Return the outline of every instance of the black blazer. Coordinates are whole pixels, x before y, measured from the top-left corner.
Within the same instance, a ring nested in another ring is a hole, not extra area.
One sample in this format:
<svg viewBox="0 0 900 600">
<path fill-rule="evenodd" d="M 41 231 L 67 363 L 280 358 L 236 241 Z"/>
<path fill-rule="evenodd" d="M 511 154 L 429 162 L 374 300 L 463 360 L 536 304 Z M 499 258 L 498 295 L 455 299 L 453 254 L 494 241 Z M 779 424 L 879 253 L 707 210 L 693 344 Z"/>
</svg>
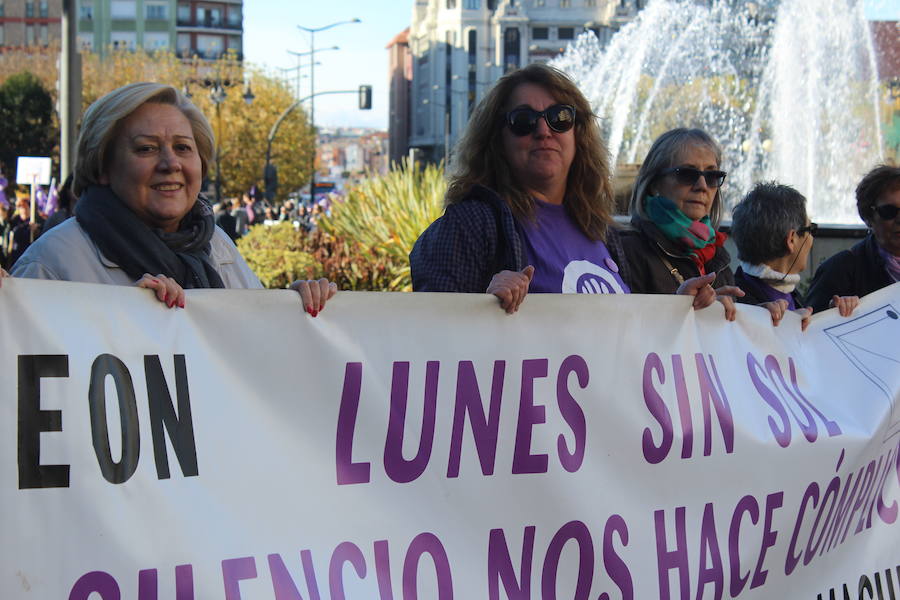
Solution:
<svg viewBox="0 0 900 600">
<path fill-rule="evenodd" d="M 861 297 L 891 284 L 892 280 L 887 273 L 884 261 L 879 252 L 874 236 L 870 233 L 868 236 L 848 250 L 841 251 L 823 262 L 817 269 L 806 297 L 806 302 L 816 312 L 827 309 L 833 295 L 850 296 L 855 295 Z"/>
</svg>

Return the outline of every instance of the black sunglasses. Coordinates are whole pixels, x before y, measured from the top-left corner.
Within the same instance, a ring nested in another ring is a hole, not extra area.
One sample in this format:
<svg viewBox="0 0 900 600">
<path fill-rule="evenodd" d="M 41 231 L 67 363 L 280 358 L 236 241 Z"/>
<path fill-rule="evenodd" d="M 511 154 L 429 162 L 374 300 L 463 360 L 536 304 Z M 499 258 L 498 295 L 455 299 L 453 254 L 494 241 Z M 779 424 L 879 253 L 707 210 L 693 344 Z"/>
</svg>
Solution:
<svg viewBox="0 0 900 600">
<path fill-rule="evenodd" d="M 798 235 L 802 235 L 808 232 L 811 236 L 815 237 L 817 235 L 818 227 L 817 223 L 812 222 L 808 225 L 800 228 L 796 230 Z"/>
<path fill-rule="evenodd" d="M 573 106 L 562 104 L 555 104 L 542 111 L 537 111 L 528 107 L 516 108 L 505 115 L 506 122 L 513 134 L 517 136 L 525 136 L 533 133 L 537 127 L 539 119 L 543 118 L 551 130 L 560 133 L 568 132 L 574 126 L 576 110 Z"/>
<path fill-rule="evenodd" d="M 885 204 L 886 205 L 876 206 L 872 208 L 873 214 L 877 214 L 882 220 L 887 221 L 894 220 L 900 211 L 900 206 Z"/>
<path fill-rule="evenodd" d="M 722 185 L 726 177 L 727 173 L 719 170 L 712 170 L 702 171 L 698 169 L 690 167 L 675 167 L 661 171 L 660 176 L 673 174 L 677 182 L 683 185 L 694 185 L 702 175 L 708 187 L 717 188 Z"/>
</svg>

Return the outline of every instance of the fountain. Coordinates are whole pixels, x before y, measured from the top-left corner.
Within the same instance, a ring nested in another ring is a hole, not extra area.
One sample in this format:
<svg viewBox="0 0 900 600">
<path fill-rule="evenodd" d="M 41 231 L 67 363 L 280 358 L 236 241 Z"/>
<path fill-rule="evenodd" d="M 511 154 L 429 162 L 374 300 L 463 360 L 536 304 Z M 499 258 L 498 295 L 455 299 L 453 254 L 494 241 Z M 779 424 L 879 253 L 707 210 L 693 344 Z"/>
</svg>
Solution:
<svg viewBox="0 0 900 600">
<path fill-rule="evenodd" d="M 863 13 L 862 0 L 780 0 L 760 9 L 757 2 L 718 0 L 708 7 L 691 0 L 651 0 L 633 22 L 622 28 L 602 50 L 592 32 L 580 36 L 553 64 L 570 74 L 581 87 L 600 119 L 615 165 L 640 162 L 654 139 L 666 130 L 681 126 L 703 128 L 719 141 L 725 153 L 722 166 L 730 173 L 724 192 L 727 206 L 731 206 L 757 181 L 774 180 L 794 186 L 809 199 L 809 215 L 820 222 L 858 224 L 853 191 L 862 175 L 883 160 L 879 88 L 870 32 Z"/>
</svg>

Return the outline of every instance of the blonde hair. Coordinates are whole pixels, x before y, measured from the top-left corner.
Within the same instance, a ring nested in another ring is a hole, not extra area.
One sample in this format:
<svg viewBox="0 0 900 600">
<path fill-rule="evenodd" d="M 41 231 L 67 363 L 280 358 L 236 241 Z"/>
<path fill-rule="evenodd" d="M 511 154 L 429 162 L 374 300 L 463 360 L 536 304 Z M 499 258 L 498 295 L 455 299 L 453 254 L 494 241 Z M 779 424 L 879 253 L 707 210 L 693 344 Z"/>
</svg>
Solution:
<svg viewBox="0 0 900 600">
<path fill-rule="evenodd" d="M 653 143 L 641 167 L 634 183 L 630 204 L 630 214 L 648 219 L 645 209 L 645 200 L 651 193 L 651 186 L 665 170 L 676 166 L 682 150 L 689 146 L 697 146 L 709 149 L 714 155 L 717 167 L 721 169 L 722 149 L 712 137 L 701 129 L 676 128 L 660 135 Z M 712 203 L 709 216 L 713 227 L 718 228 L 722 211 L 721 188 L 717 188 Z"/>
<path fill-rule="evenodd" d="M 576 114 L 574 131 L 575 155 L 568 174 L 564 204 L 581 231 L 592 240 L 605 240 L 607 229 L 613 221 L 614 199 L 611 182 L 608 151 L 601 137 L 600 130 L 589 103 L 571 79 L 560 70 L 543 64 L 533 64 L 503 76 L 481 101 L 472 115 L 464 134 L 456 146 L 453 162 L 450 166 L 447 204 L 459 202 L 468 194 L 473 185 L 479 184 L 494 190 L 507 202 L 516 218 L 521 220 L 534 219 L 534 200 L 513 173 L 504 151 L 502 135 L 509 100 L 516 87 L 524 83 L 536 84 L 545 89 L 557 102 L 572 105 Z"/>
<path fill-rule="evenodd" d="M 207 174 L 208 165 L 212 161 L 215 143 L 212 128 L 203 113 L 185 96 L 171 85 L 148 82 L 138 82 L 115 89 L 92 103 L 85 112 L 76 147 L 76 156 L 72 189 L 76 196 L 80 196 L 83 190 L 89 185 L 98 183 L 107 166 L 110 155 L 110 146 L 115 140 L 121 122 L 143 105 L 149 103 L 166 104 L 174 106 L 182 112 L 189 121 L 201 161 L 203 177 Z"/>
</svg>

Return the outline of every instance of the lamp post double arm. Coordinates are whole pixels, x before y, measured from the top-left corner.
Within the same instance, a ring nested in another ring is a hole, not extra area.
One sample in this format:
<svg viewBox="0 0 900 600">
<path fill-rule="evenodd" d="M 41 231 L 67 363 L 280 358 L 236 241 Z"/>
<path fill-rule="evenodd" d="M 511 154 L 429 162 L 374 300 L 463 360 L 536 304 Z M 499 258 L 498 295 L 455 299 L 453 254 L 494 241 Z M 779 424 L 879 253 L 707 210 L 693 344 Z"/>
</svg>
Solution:
<svg viewBox="0 0 900 600">
<path fill-rule="evenodd" d="M 316 142 L 315 123 L 315 106 L 314 99 L 316 95 L 315 90 L 315 63 L 314 58 L 317 50 L 315 46 L 315 34 L 341 25 L 362 22 L 357 18 L 335 22 L 321 27 L 313 28 L 297 25 L 298 29 L 307 32 L 310 37 L 310 48 L 309 52 L 310 60 L 310 95 L 308 99 L 310 100 L 310 125 L 313 131 L 314 141 L 314 146 Z M 316 153 L 314 148 L 311 160 L 310 189 L 310 201 L 315 201 L 315 159 Z"/>
</svg>

